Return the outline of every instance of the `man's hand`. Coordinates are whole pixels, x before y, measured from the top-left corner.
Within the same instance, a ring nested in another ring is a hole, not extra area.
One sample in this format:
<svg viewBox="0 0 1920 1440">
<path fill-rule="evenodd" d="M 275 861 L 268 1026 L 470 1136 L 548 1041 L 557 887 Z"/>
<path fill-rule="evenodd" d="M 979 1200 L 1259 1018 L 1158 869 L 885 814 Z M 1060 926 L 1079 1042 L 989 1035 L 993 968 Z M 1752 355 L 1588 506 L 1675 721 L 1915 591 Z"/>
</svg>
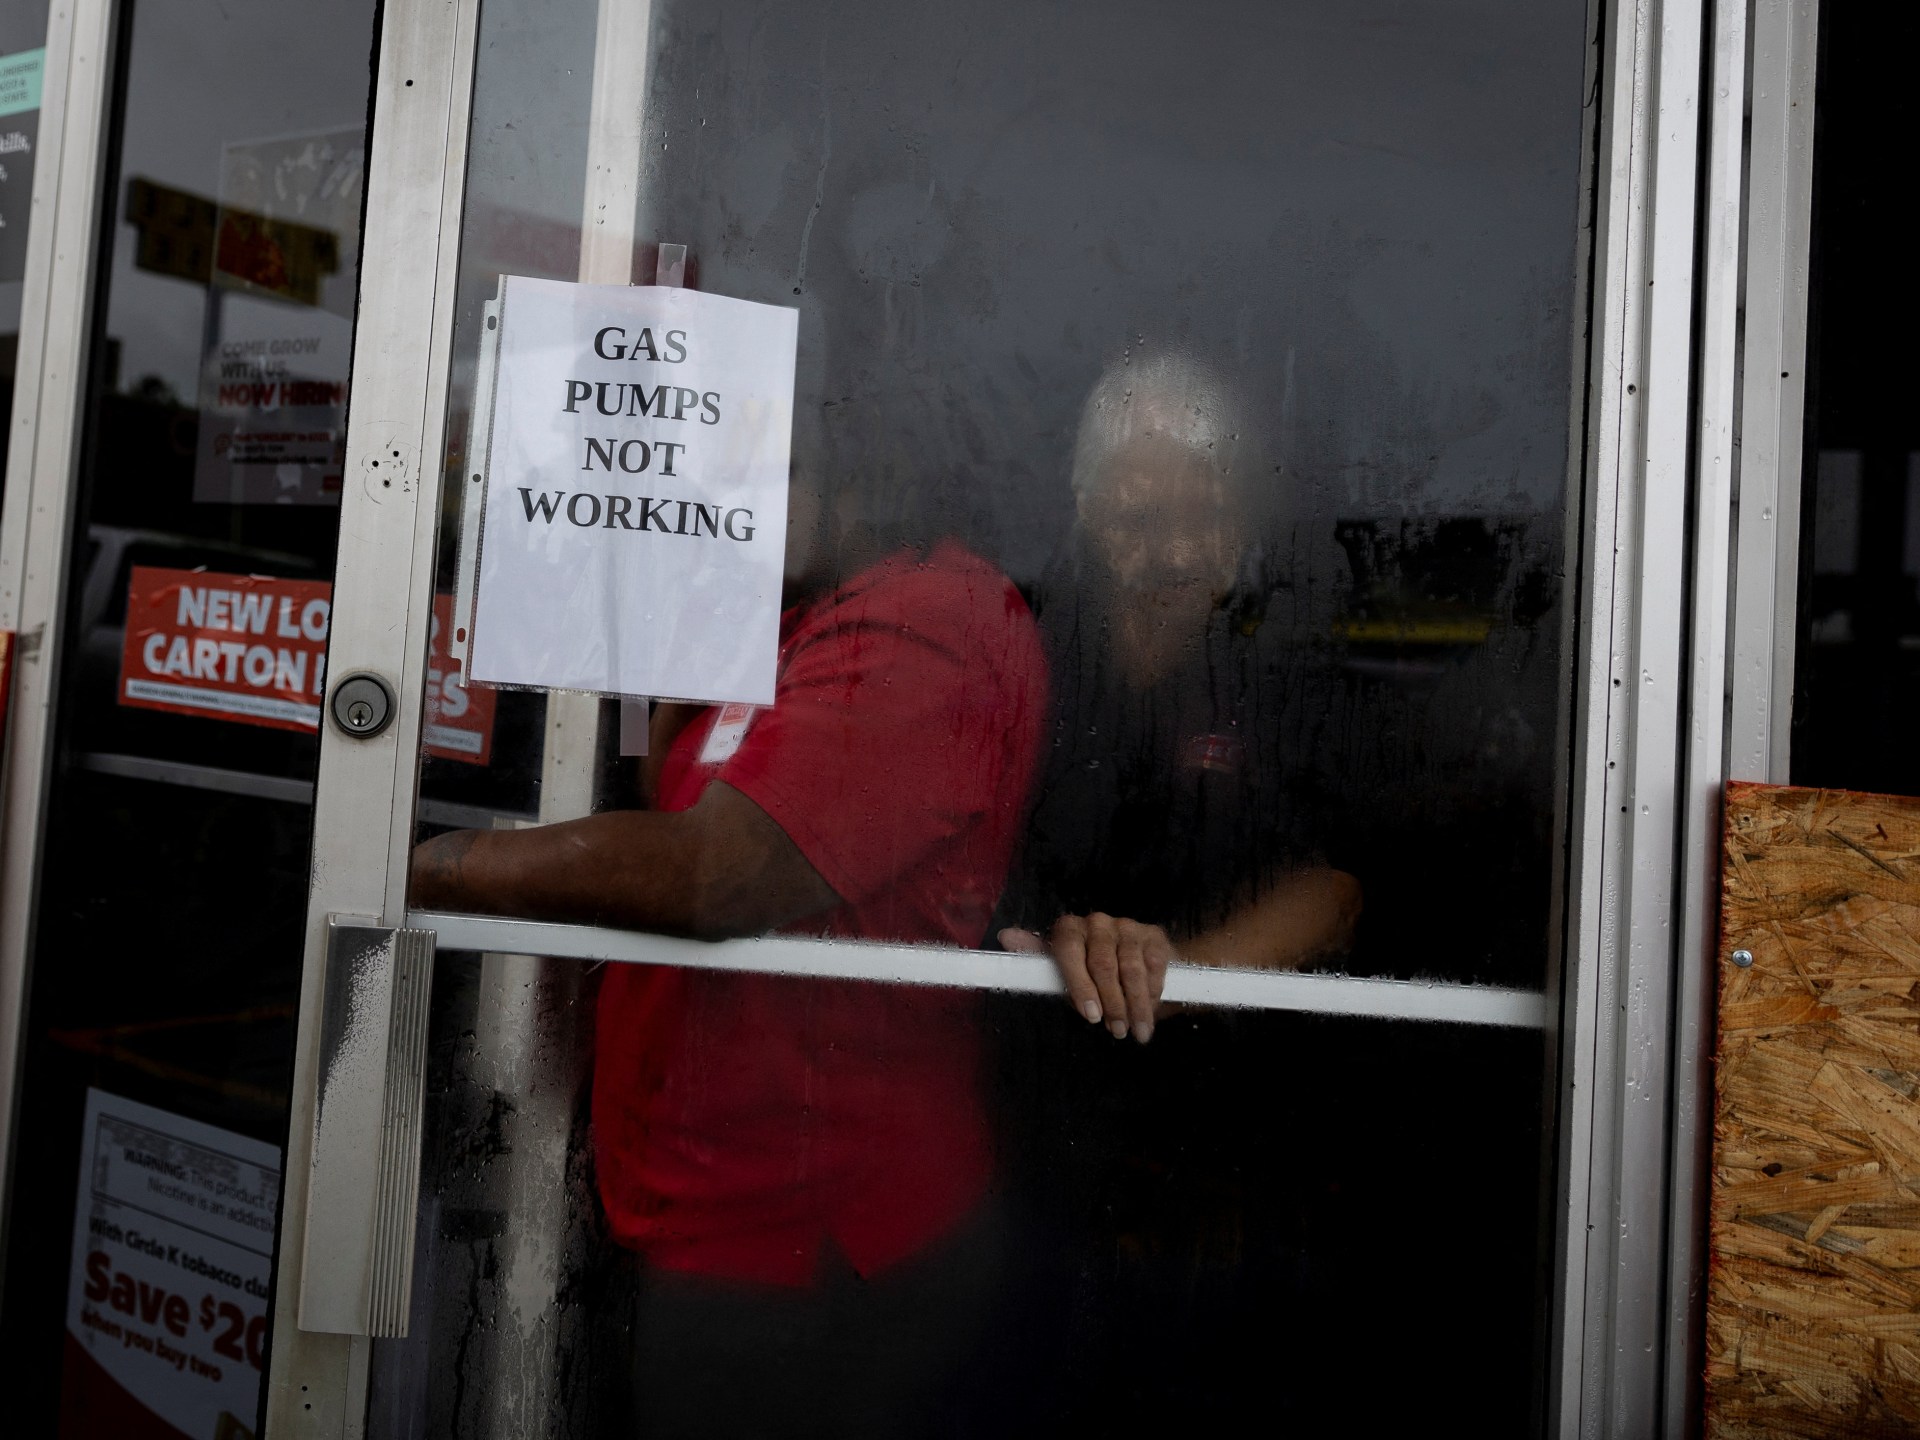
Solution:
<svg viewBox="0 0 1920 1440">
<path fill-rule="evenodd" d="M 1160 999 L 1168 966 L 1176 956 L 1170 939 L 1161 927 L 1095 912 L 1087 916 L 1061 915 L 1045 939 L 1030 931 L 1011 927 L 1000 931 L 1001 944 L 1011 951 L 1050 955 L 1059 970 L 1073 1004 L 1090 1023 L 1104 1022 L 1115 1039 L 1131 1034 L 1142 1045 L 1149 1041 L 1162 1008 Z"/>
<path fill-rule="evenodd" d="M 1131 1033 L 1142 1044 L 1151 1038 L 1156 1020 L 1184 1007 L 1160 1001 L 1168 965 L 1177 957 L 1196 965 L 1278 970 L 1295 968 L 1350 947 L 1362 907 L 1362 891 L 1353 876 L 1322 866 L 1282 874 L 1274 878 L 1261 896 L 1210 930 L 1183 939 L 1179 955 L 1162 928 L 1097 912 L 1087 916 L 1061 915 L 1045 939 L 1030 931 L 1011 927 L 1000 931 L 1000 942 L 1009 951 L 1051 955 L 1073 1002 L 1091 1024 L 1104 1020 L 1116 1039 Z"/>
</svg>

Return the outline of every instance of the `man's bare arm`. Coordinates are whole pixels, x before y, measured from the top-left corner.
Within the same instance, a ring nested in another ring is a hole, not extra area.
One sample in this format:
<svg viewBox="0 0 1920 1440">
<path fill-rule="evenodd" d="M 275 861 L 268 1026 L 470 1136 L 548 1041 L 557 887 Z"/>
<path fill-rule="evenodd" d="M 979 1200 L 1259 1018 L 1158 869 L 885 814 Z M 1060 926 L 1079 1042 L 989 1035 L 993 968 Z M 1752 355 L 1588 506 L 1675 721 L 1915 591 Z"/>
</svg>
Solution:
<svg viewBox="0 0 1920 1440">
<path fill-rule="evenodd" d="M 1180 958 L 1201 965 L 1266 969 L 1293 969 L 1326 955 L 1349 949 L 1363 904 L 1360 883 L 1347 873 L 1324 866 L 1284 873 L 1258 899 L 1232 913 L 1223 923 L 1180 944 Z"/>
<path fill-rule="evenodd" d="M 605 925 L 714 939 L 756 935 L 837 906 L 841 899 L 773 819 L 739 791 L 717 781 L 686 812 L 616 811 L 523 831 L 457 831 L 425 842 L 413 851 L 411 903 L 421 907 Z"/>
</svg>

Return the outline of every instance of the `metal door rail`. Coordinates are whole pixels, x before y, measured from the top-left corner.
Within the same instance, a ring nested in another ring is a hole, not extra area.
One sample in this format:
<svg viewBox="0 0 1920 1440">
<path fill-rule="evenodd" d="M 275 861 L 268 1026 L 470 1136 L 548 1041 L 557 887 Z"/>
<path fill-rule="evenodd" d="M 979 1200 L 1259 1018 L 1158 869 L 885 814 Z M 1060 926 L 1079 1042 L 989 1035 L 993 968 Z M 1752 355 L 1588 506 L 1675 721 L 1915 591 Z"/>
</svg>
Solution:
<svg viewBox="0 0 1920 1440">
<path fill-rule="evenodd" d="M 80 768 L 97 773 L 212 792 L 233 794 L 302 805 L 313 804 L 314 783 L 290 777 L 265 775 L 185 762 L 110 752 L 85 752 L 76 759 Z M 482 806 L 422 797 L 417 804 L 417 818 L 426 824 L 465 828 L 492 829 L 498 820 L 531 821 L 536 817 L 520 812 L 498 811 Z"/>
<path fill-rule="evenodd" d="M 1065 993 L 1057 971 L 1047 957 L 992 951 L 777 936 L 713 943 L 591 927 L 412 910 L 405 925 L 435 932 L 438 950 L 523 954 L 602 962 L 656 964 L 681 968 L 833 978 L 1049 995 Z M 1445 982 L 1360 977 L 1323 973 L 1206 967 L 1177 963 L 1169 969 L 1163 994 L 1167 1001 L 1206 1006 L 1291 1011 L 1321 1015 L 1533 1029 L 1545 1027 L 1548 1009 L 1542 992 Z"/>
</svg>

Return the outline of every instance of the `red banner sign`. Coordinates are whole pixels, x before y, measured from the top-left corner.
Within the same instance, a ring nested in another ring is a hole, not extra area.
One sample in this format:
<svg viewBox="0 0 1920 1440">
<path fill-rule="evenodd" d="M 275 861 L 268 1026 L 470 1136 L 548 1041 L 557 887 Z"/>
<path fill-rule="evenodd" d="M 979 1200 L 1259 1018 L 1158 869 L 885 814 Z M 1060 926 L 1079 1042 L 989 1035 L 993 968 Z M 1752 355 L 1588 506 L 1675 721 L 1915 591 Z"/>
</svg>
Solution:
<svg viewBox="0 0 1920 1440">
<path fill-rule="evenodd" d="M 119 697 L 121 704 L 309 732 L 317 730 L 325 684 L 325 649 L 330 617 L 331 586 L 326 582 L 141 567 L 131 572 Z"/>
<path fill-rule="evenodd" d="M 328 582 L 135 566 L 131 574 L 119 691 L 120 704 L 298 731 L 317 731 L 325 690 L 326 647 L 331 615 L 331 586 Z M 491 690 L 466 691 L 447 657 L 443 633 L 449 622 L 451 599 L 436 597 L 424 740 L 428 753 L 482 765 L 489 759 L 495 698 Z"/>
<path fill-rule="evenodd" d="M 435 597 L 429 650 L 423 747 L 427 753 L 483 765 L 489 762 L 497 692 L 485 686 L 469 689 L 448 650 L 448 638 L 452 625 L 452 596 L 442 594 Z"/>
<path fill-rule="evenodd" d="M 10 693 L 11 688 L 15 637 L 12 631 L 0 630 L 0 754 L 4 754 Z"/>
</svg>

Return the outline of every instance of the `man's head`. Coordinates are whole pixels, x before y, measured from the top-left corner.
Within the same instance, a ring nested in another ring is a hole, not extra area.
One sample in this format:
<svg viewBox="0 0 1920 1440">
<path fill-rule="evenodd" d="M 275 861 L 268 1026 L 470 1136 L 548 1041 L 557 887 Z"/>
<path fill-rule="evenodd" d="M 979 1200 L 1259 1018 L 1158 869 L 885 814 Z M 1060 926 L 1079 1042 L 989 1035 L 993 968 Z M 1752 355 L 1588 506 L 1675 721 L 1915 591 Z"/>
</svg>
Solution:
<svg viewBox="0 0 1920 1440">
<path fill-rule="evenodd" d="M 1114 632 L 1124 669 L 1138 683 L 1152 683 L 1171 671 L 1182 647 L 1198 642 L 1212 608 L 1232 590 L 1250 538 L 1250 525 L 1234 469 L 1241 435 L 1229 388 L 1210 368 L 1188 357 L 1168 354 L 1110 366 L 1086 400 L 1076 442 L 1071 479 L 1078 523 L 1114 582 Z"/>
</svg>

